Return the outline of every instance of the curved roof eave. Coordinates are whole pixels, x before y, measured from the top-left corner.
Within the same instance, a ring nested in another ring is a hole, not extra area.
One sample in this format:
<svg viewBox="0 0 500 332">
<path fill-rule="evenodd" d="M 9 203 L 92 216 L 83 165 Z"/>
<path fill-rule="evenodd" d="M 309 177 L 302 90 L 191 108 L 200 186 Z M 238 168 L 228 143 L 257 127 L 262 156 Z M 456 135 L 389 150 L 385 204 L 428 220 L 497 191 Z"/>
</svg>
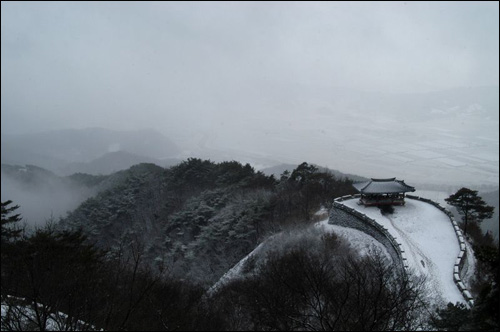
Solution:
<svg viewBox="0 0 500 332">
<path fill-rule="evenodd" d="M 388 179 L 373 179 L 369 181 L 360 183 L 353 184 L 356 190 L 357 190 L 361 193 L 368 194 L 379 194 L 400 193 L 411 192 L 415 191 L 415 188 L 404 183 L 404 181 L 398 180 L 394 178 Z"/>
</svg>

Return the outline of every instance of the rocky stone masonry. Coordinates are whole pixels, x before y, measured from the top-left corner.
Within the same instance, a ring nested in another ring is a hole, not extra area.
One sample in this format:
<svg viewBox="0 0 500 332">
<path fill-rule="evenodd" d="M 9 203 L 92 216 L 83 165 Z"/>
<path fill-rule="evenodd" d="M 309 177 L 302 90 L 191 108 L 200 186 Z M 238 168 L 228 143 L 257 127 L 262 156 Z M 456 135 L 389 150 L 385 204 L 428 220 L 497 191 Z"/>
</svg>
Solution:
<svg viewBox="0 0 500 332">
<path fill-rule="evenodd" d="M 394 236 L 389 233 L 387 229 L 357 210 L 350 208 L 341 203 L 344 200 L 361 197 L 357 194 L 355 195 L 348 195 L 336 198 L 333 203 L 329 216 L 329 223 L 357 229 L 373 237 L 383 245 L 388 251 L 394 262 L 401 267 L 401 271 L 408 272 L 408 267 L 406 255 L 401 245 Z M 411 195 L 406 195 L 406 198 L 419 200 L 433 205 L 445 213 L 449 218 L 454 228 L 460 248 L 460 252 L 455 262 L 454 271 L 454 281 L 464 297 L 469 306 L 474 306 L 474 301 L 469 291 L 462 280 L 463 276 L 467 273 L 467 252 L 465 239 L 454 218 L 451 212 L 444 208 L 438 203 L 428 199 Z"/>
<path fill-rule="evenodd" d="M 371 236 L 381 243 L 387 250 L 395 264 L 400 267 L 400 272 L 406 273 L 408 266 L 406 263 L 406 257 L 404 251 L 394 237 L 382 226 L 372 219 L 361 213 L 340 203 L 339 200 L 335 200 L 329 216 L 329 223 L 352 228 L 359 230 Z"/>
</svg>

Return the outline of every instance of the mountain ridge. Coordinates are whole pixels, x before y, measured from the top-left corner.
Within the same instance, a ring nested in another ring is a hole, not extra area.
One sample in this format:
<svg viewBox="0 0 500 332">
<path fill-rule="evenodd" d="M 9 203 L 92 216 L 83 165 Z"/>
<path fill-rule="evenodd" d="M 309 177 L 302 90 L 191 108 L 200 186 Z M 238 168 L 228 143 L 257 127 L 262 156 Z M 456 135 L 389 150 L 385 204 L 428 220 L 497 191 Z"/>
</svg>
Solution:
<svg viewBox="0 0 500 332">
<path fill-rule="evenodd" d="M 89 128 L 85 129 L 67 129 L 30 134 L 2 135 L 1 150 L 2 163 L 9 164 L 31 164 L 40 166 L 59 174 L 63 174 L 65 169 L 73 163 L 88 163 L 103 157 L 106 153 L 122 151 L 133 155 L 144 156 L 143 159 L 154 159 L 175 158 L 180 152 L 179 148 L 168 138 L 156 131 L 152 130 L 118 131 L 101 128 Z"/>
</svg>

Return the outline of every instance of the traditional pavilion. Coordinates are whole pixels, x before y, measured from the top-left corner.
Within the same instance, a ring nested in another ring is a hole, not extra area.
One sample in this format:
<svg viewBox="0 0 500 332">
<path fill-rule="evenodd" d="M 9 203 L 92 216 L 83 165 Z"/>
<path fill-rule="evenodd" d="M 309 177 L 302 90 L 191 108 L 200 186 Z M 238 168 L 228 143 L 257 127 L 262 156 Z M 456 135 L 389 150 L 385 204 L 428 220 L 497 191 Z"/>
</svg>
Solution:
<svg viewBox="0 0 500 332">
<path fill-rule="evenodd" d="M 405 205 L 404 197 L 406 192 L 414 192 L 415 188 L 406 184 L 401 180 L 396 180 L 396 178 L 380 179 L 371 179 L 370 181 L 352 184 L 360 192 L 361 196 L 358 204 L 363 204 L 366 206 L 393 205 Z"/>
</svg>

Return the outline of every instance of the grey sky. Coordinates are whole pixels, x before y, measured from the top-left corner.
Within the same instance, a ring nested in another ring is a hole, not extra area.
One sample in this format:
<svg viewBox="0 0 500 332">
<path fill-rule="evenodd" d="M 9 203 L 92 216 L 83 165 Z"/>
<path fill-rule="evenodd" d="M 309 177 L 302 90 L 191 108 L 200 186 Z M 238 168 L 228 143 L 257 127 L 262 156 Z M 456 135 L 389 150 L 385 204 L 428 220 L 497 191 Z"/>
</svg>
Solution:
<svg viewBox="0 0 500 332">
<path fill-rule="evenodd" d="M 407 172 L 403 179 L 435 182 L 498 183 L 499 3 L 475 2 L 50 2 L 1 2 L 1 133 L 24 133 L 66 128 L 101 127 L 120 130 L 153 128 L 168 136 L 182 148 L 184 158 L 212 150 L 225 159 L 265 158 L 293 163 L 306 161 L 365 176 L 390 177 Z M 465 87 L 443 94 L 409 95 Z M 468 90 L 487 85 L 486 90 Z"/>
<path fill-rule="evenodd" d="M 392 92 L 408 92 L 429 91 L 461 86 L 498 85 L 499 75 L 498 59 L 499 51 L 498 2 L 401 2 L 235 3 L 188 3 L 128 2 L 120 3 L 2 2 L 1 27 L 2 132 L 42 130 L 66 127 L 99 126 L 120 129 L 143 127 L 161 128 L 161 122 L 170 123 L 178 120 L 184 125 L 207 115 L 216 118 L 248 112 L 246 105 L 258 109 L 267 99 L 268 95 L 285 96 L 296 91 L 297 86 L 340 87 Z"/>
</svg>

